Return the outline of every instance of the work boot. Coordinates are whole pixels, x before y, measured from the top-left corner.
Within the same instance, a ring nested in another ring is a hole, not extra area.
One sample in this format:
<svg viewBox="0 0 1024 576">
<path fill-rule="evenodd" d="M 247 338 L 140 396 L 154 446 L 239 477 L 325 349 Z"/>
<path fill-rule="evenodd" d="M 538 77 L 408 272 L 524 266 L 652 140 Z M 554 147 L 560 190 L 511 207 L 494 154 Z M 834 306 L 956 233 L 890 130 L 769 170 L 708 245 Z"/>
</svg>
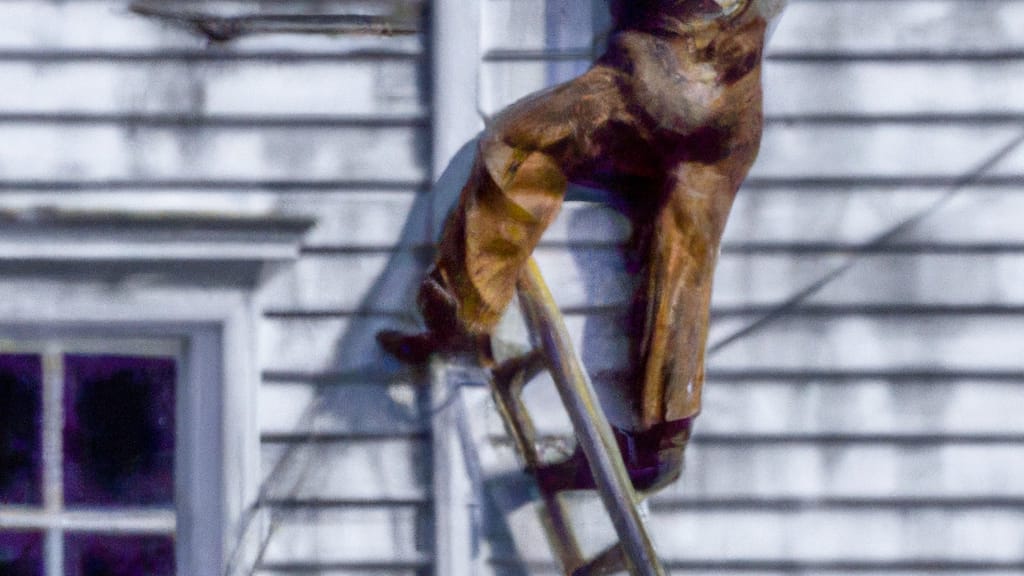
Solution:
<svg viewBox="0 0 1024 576">
<path fill-rule="evenodd" d="M 627 431 L 613 426 L 613 432 L 634 488 L 641 492 L 654 492 L 675 481 L 681 474 L 685 446 L 689 438 L 693 418 L 679 420 L 661 423 L 645 431 Z M 564 461 L 539 467 L 536 472 L 537 481 L 543 490 L 550 492 L 597 489 L 586 456 L 578 445 L 572 455 Z"/>
<path fill-rule="evenodd" d="M 417 305 L 424 320 L 426 330 L 419 333 L 410 333 L 394 330 L 383 330 L 377 333 L 376 338 L 380 346 L 387 352 L 402 362 L 410 364 L 425 364 L 433 354 L 457 355 L 466 353 L 474 355 L 482 362 L 486 362 L 490 357 L 490 336 L 483 334 L 471 334 L 464 329 L 458 319 L 458 303 L 452 295 L 444 286 L 442 277 L 435 267 L 422 282 L 417 298 Z"/>
</svg>

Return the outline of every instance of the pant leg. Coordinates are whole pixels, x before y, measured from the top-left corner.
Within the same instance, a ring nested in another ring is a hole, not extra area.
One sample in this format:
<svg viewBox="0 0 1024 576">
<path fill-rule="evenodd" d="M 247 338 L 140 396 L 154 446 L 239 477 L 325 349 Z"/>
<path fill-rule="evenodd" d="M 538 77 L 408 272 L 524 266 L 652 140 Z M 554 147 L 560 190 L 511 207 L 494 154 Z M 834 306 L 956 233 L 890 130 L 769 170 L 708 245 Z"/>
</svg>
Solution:
<svg viewBox="0 0 1024 576">
<path fill-rule="evenodd" d="M 480 141 L 478 153 L 470 178 L 462 191 L 459 203 L 445 225 L 431 278 L 456 301 L 458 322 L 462 329 L 472 334 L 490 333 L 513 296 L 519 274 L 546 229 L 558 214 L 570 177 L 600 157 L 603 134 L 614 129 L 611 120 L 624 114 L 624 101 L 613 79 L 614 71 L 596 68 L 578 79 L 515 104 L 495 120 Z"/>
<path fill-rule="evenodd" d="M 636 296 L 640 304 L 644 336 L 638 349 L 641 385 L 641 427 L 646 428 L 658 423 L 696 417 L 700 410 L 713 281 L 722 234 L 736 191 L 745 172 L 729 166 L 688 161 L 675 169 L 663 204 L 655 217 L 648 250 L 645 282 Z"/>
</svg>

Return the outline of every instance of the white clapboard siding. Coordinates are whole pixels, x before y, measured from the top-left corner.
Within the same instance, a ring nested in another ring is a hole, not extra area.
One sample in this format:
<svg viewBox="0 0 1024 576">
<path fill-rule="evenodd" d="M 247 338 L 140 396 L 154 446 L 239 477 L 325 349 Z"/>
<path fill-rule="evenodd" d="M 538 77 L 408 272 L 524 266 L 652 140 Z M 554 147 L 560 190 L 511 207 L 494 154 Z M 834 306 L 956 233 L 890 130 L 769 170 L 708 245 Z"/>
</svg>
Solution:
<svg viewBox="0 0 1024 576">
<path fill-rule="evenodd" d="M 381 270 L 375 263 L 395 260 L 394 254 L 420 253 L 429 233 L 420 194 L 429 182 L 430 104 L 423 91 L 429 83 L 424 37 L 263 35 L 216 46 L 178 27 L 130 13 L 127 0 L 12 0 L 0 2 L 0 135 L 0 210 L 23 222 L 48 211 L 263 217 L 300 216 L 314 219 L 296 268 L 283 264 L 265 268 L 254 300 L 265 317 L 257 329 L 275 336 L 260 339 L 262 474 L 260 496 L 271 521 L 256 574 L 291 574 L 421 576 L 432 570 L 433 552 L 429 436 L 416 376 L 369 362 L 351 362 L 367 370 L 345 372 L 335 359 L 379 355 L 362 317 L 347 325 L 354 330 L 320 330 L 320 336 L 335 340 L 305 347 L 303 317 L 292 317 L 326 294 L 346 294 L 357 309 L 356 295 L 367 297 Z M 222 14 L 269 13 L 338 13 L 387 14 L 392 4 L 379 1 L 270 1 L 161 3 Z M 335 252 L 351 265 L 345 275 L 317 273 L 317 266 Z M 374 320 L 373 327 L 393 324 L 391 316 Z M 377 293 L 386 296 L 397 280 Z"/>
<path fill-rule="evenodd" d="M 424 488 L 429 482 L 429 455 L 425 438 L 413 436 L 399 437 L 396 433 L 393 437 L 377 438 L 361 438 L 354 436 L 338 435 L 330 440 L 300 443 L 288 442 L 285 437 L 265 435 L 262 462 L 266 479 L 271 479 L 264 494 L 264 502 L 275 507 L 288 507 L 302 501 L 353 507 L 363 505 L 367 507 L 406 506 L 424 506 L 428 504 L 429 491 Z"/>
<path fill-rule="evenodd" d="M 481 42 L 483 50 L 504 49 L 537 50 L 588 47 L 591 37 L 591 12 L 594 8 L 583 3 L 573 3 L 562 0 L 496 0 L 483 3 L 481 12 L 482 28 L 484 32 Z M 518 23 L 510 26 L 509 22 Z"/>
<path fill-rule="evenodd" d="M 1024 497 L 1024 487 L 1019 483 L 1024 453 L 1020 444 L 994 438 L 964 436 L 947 440 L 939 436 L 898 436 L 855 434 L 809 435 L 733 435 L 702 431 L 698 426 L 698 432 L 687 451 L 686 467 L 681 479 L 653 497 L 650 504 L 655 511 L 692 504 L 699 510 L 699 503 L 706 502 L 709 510 L 730 504 L 753 511 L 762 506 L 769 509 L 782 503 L 828 501 L 862 502 L 867 508 L 874 499 L 880 509 L 888 503 L 915 499 L 951 504 L 962 503 L 976 497 L 981 505 L 990 502 L 1010 504 Z M 511 456 L 511 443 L 504 443 L 499 447 Z"/>
<path fill-rule="evenodd" d="M 261 328 L 260 354 L 264 370 L 271 372 L 292 372 L 304 374 L 330 372 L 372 371 L 384 367 L 398 368 L 398 363 L 385 355 L 378 347 L 374 335 L 378 330 L 395 328 L 401 325 L 394 317 L 382 315 L 308 316 L 301 314 L 277 314 L 265 318 Z"/>
<path fill-rule="evenodd" d="M 717 373 L 709 373 L 705 388 L 703 409 L 698 424 L 698 444 L 705 439 L 720 440 L 735 436 L 738 441 L 760 435 L 782 441 L 788 433 L 809 441 L 816 437 L 901 439 L 948 438 L 965 440 L 1014 441 L 1024 430 L 1018 415 L 1022 378 L 1014 374 L 928 373 L 891 374 L 850 372 L 845 378 L 837 379 L 838 372 L 821 374 L 801 373 L 757 377 L 753 374 Z M 569 424 L 552 384 L 542 380 L 531 385 L 524 398 L 527 406 L 536 414 L 540 434 L 561 434 L 569 431 Z M 495 416 L 487 421 L 488 433 L 497 436 L 505 434 L 501 421 Z M 595 380 L 598 390 L 615 384 L 614 376 L 597 374 Z"/>
<path fill-rule="evenodd" d="M 301 185 L 296 185 L 295 191 L 280 193 L 267 190 L 226 192 L 199 190 L 153 188 L 145 192 L 129 191 L 81 191 L 71 195 L 64 192 L 46 192 L 6 191 L 0 195 L 0 209 L 12 212 L 41 212 L 58 209 L 79 211 L 128 212 L 153 215 L 224 214 L 251 217 L 275 214 L 309 218 L 314 222 L 306 237 L 307 253 L 336 252 L 349 255 L 354 252 L 387 255 L 397 243 L 410 243 L 421 245 L 426 237 L 426 216 L 412 209 L 416 200 L 423 197 L 412 187 L 397 187 L 373 191 L 373 183 L 357 183 L 352 187 L 342 186 L 317 192 L 300 192 Z M 267 187 L 255 183 L 250 190 Z"/>
<path fill-rule="evenodd" d="M 823 121 L 852 114 L 875 115 L 887 120 L 889 115 L 907 115 L 910 120 L 940 122 L 975 120 L 985 114 L 997 115 L 990 120 L 994 123 L 1018 117 L 1024 108 L 1019 99 L 1007 98 L 1007 94 L 1019 94 L 1024 88 L 1021 60 L 924 62 L 900 61 L 835 63 L 775 61 L 769 60 L 765 68 L 765 99 L 769 122 L 794 120 L 806 115 Z M 508 58 L 485 63 L 482 73 L 484 110 L 490 114 L 497 113 L 505 104 L 548 85 L 550 64 L 542 60 L 517 60 Z M 775 88 L 786 86 L 807 86 L 804 90 L 790 92 Z M 585 59 L 575 58 L 567 62 L 585 67 Z M 814 82 L 825 75 L 831 77 L 829 82 Z M 940 114 L 946 115 L 942 120 L 935 117 Z"/>
<path fill-rule="evenodd" d="M 1021 434 L 1024 430 L 1018 407 L 1022 383 L 1007 376 L 1002 379 L 983 379 L 929 380 L 925 377 L 895 381 L 884 377 L 852 379 L 844 382 L 748 381 L 730 380 L 712 373 L 705 388 L 700 430 L 707 433 L 810 434 L 946 434 L 964 436 L 994 434 Z"/>
<path fill-rule="evenodd" d="M 1024 569 L 1024 448 L 1021 328 L 1024 307 L 1023 146 L 980 177 L 964 180 L 1023 131 L 1024 3 L 1013 0 L 794 0 L 775 33 L 765 72 L 767 129 L 760 161 L 736 202 L 716 277 L 712 344 L 750 325 L 836 269 L 843 273 L 797 308 L 709 357 L 705 402 L 683 477 L 649 503 L 655 531 L 673 574 L 814 575 L 1020 574 Z M 131 14 L 121 0 L 6 0 L 0 3 L 0 209 L 17 214 L 56 210 L 316 217 L 297 263 L 266 270 L 259 291 L 263 500 L 273 525 L 257 574 L 424 576 L 434 569 L 429 411 L 415 375 L 381 353 L 372 336 L 377 329 L 414 325 L 408 312 L 435 223 L 427 216 L 432 107 L 426 38 L 259 36 L 219 46 L 174 27 Z M 635 280 L 622 272 L 620 251 L 631 230 L 623 216 L 591 204 L 570 201 L 545 237 L 537 257 L 598 386 L 613 386 L 626 361 L 622 307 Z M 479 108 L 489 115 L 526 93 L 570 78 L 585 68 L 594 40 L 592 7 L 572 0 L 489 0 L 481 3 L 481 52 Z M 385 13 L 386 1 L 203 2 L 219 14 L 264 11 Z M 489 524 L 481 529 L 493 574 L 550 574 L 550 565 L 522 563 L 544 556 L 542 544 L 517 556 L 498 527 Z M 543 434 L 565 433 L 564 415 L 541 410 Z M 533 407 L 554 406 L 552 391 L 539 387 L 529 392 Z M 934 207 L 925 219 L 879 244 L 896 226 Z"/>
<path fill-rule="evenodd" d="M 402 568 L 428 566 L 429 542 L 418 542 L 417 537 L 424 532 L 424 525 L 427 521 L 427 508 L 418 505 L 372 508 L 321 505 L 274 511 L 274 519 L 277 526 L 263 557 L 265 567 L 272 570 L 285 564 L 291 571 L 305 566 L 317 571 L 321 564 L 328 568 L 360 568 L 371 570 L 378 566 Z"/>
<path fill-rule="evenodd" d="M 766 107 L 775 116 L 787 119 L 798 115 L 818 115 L 824 117 L 847 114 L 884 115 L 903 115 L 932 118 L 936 122 L 956 122 L 962 115 L 1000 114 L 1020 114 L 1024 109 L 1024 103 L 1005 95 L 1024 91 L 1024 63 L 1017 59 L 967 62 L 954 60 L 933 62 L 903 61 L 800 62 L 770 61 L 765 70 Z M 801 90 L 783 90 L 783 86 L 803 86 Z M 816 78 L 829 77 L 829 82 L 815 82 Z"/>
<path fill-rule="evenodd" d="M 847 51 L 857 54 L 871 54 L 879 51 L 934 54 L 957 53 L 961 51 L 1000 52 L 1024 47 L 1019 31 L 1024 25 L 1024 6 L 1015 0 L 912 0 L 893 2 L 850 0 L 795 0 L 790 2 L 772 40 L 769 53 L 812 55 L 824 52 Z M 564 41 L 552 46 L 544 22 L 546 0 L 495 0 L 484 3 L 484 26 L 487 32 L 485 47 L 489 49 L 535 51 L 572 48 L 588 49 L 592 40 L 583 32 L 572 37 L 575 42 Z M 581 17 L 575 24 L 584 31 L 589 23 Z M 577 15 L 566 10 L 566 17 L 571 22 Z M 510 20 L 525 23 L 521 26 L 507 26 Z M 578 12 L 588 12 L 587 6 Z"/>
<path fill-rule="evenodd" d="M 808 55 L 841 52 L 859 55 L 883 52 L 912 55 L 978 53 L 1003 53 L 1024 47 L 1024 40 L 1019 33 L 1024 25 L 1024 6 L 1015 0 L 916 0 L 892 2 L 851 0 L 830 0 L 822 2 L 801 0 L 791 2 L 773 38 L 771 52 Z"/>
<path fill-rule="evenodd" d="M 356 382 L 340 384 L 327 384 L 311 382 L 266 382 L 262 397 L 272 409 L 261 414 L 261 430 L 266 434 L 282 435 L 323 433 L 328 434 L 389 434 L 415 435 L 427 431 L 419 411 L 417 388 L 421 385 L 416 377 L 410 373 L 405 379 L 398 375 L 386 382 Z"/>
<path fill-rule="evenodd" d="M 682 478 L 649 502 L 655 536 L 673 574 L 769 575 L 936 574 L 1015 574 L 1024 569 L 1024 438 L 1018 413 L 1024 404 L 1024 349 L 1020 343 L 1024 273 L 1019 215 L 1024 171 L 1024 145 L 1009 149 L 1023 133 L 1024 3 L 1006 0 L 808 1 L 791 1 L 772 41 L 765 70 L 767 123 L 761 156 L 736 201 L 726 232 L 715 282 L 711 346 L 738 335 L 736 341 L 710 354 L 703 406 Z M 602 207 L 569 203 L 535 254 L 599 391 L 615 386 L 625 359 L 624 308 L 635 280 L 621 270 L 621 248 L 631 234 L 627 220 Z M 479 108 L 490 116 L 520 97 L 566 79 L 566 70 L 584 70 L 592 50 L 593 33 L 562 34 L 550 28 L 551 1 L 497 0 L 484 3 Z M 555 574 L 545 542 L 527 518 L 533 510 L 488 511 L 487 574 Z M 543 379 L 525 391 L 542 435 L 562 438 L 571 430 L 553 388 Z M 512 461 L 511 449 L 499 417 L 484 417 L 492 443 Z M 829 277 L 792 309 L 777 308 Z M 586 31 L 588 14 L 574 25 Z"/>
<path fill-rule="evenodd" d="M 340 56 L 336 61 L 264 61 L 254 60 L 199 62 L 185 60 L 141 61 L 96 60 L 47 62 L 29 58 L 3 59 L 0 51 L 0 73 L 10 85 L 21 87 L 0 95 L 4 121 L 10 123 L 22 116 L 50 114 L 83 122 L 93 118 L 121 118 L 143 122 L 169 121 L 216 122 L 224 118 L 281 123 L 318 120 L 323 124 L 361 118 L 372 123 L 376 119 L 365 116 L 382 115 L 375 121 L 409 122 L 419 120 L 423 105 L 415 88 L 422 72 L 416 59 L 385 61 L 369 67 L 366 62 Z M 65 89 L 69 85 L 81 86 L 73 92 Z"/>
<path fill-rule="evenodd" d="M 792 244 L 791 249 L 822 247 L 837 249 L 864 246 L 919 213 L 935 208 L 929 217 L 887 242 L 880 250 L 907 250 L 919 245 L 918 253 L 929 246 L 936 251 L 1010 250 L 1019 245 L 1024 234 L 1012 215 L 1024 208 L 1024 198 L 1015 190 L 972 185 L 963 187 L 955 197 L 947 198 L 950 189 L 941 187 L 887 186 L 857 185 L 852 190 L 826 184 L 818 188 L 797 189 L 782 184 L 771 187 L 746 187 L 738 194 L 726 228 L 724 242 L 725 250 L 767 248 L 779 244 Z"/>
<path fill-rule="evenodd" d="M 891 313 L 884 311 L 880 314 L 833 313 L 827 309 L 820 314 L 816 310 L 806 314 L 797 311 L 734 344 L 713 357 L 711 366 L 731 370 L 811 369 L 860 370 L 868 369 L 897 371 L 919 369 L 958 371 L 1019 371 L 1024 353 L 1024 341 L 1014 336 L 1024 329 L 1024 314 L 1009 313 L 996 316 L 966 313 L 902 314 L 898 311 Z M 711 329 L 712 343 L 735 323 L 720 322 L 721 330 Z"/>
<path fill-rule="evenodd" d="M 969 562 L 982 560 L 1013 561 L 1024 551 L 1019 538 L 1012 537 L 1024 515 L 1019 509 L 946 510 L 928 507 L 906 510 L 860 510 L 839 506 L 832 509 L 826 504 L 817 509 L 786 511 L 702 511 L 653 514 L 651 525 L 660 555 L 669 564 L 688 561 L 717 562 L 785 561 L 790 562 L 896 562 L 925 558 L 935 561 Z M 527 560 L 544 558 L 545 541 L 540 537 L 527 547 Z"/>
<path fill-rule="evenodd" d="M 6 138 L 0 144 L 4 180 L 73 182 L 138 180 L 142 182 L 188 180 L 228 181 L 249 180 L 335 182 L 343 180 L 387 180 L 416 181 L 422 177 L 422 162 L 416 147 L 425 145 L 423 130 L 413 127 L 356 127 L 339 130 L 326 127 L 242 126 L 133 126 L 117 122 L 103 122 L 88 125 L 62 124 L 58 122 L 9 125 L 3 127 Z M 390 170 L 386 175 L 374 166 L 388 157 Z"/>
<path fill-rule="evenodd" d="M 809 299 L 815 304 L 896 303 L 926 305 L 978 307 L 981 311 L 1024 304 L 1022 257 L 1009 247 L 960 243 L 950 246 L 939 241 L 910 239 L 890 249 L 855 255 L 857 247 L 889 229 L 892 216 L 878 215 L 882 225 L 871 226 L 873 218 L 860 218 L 854 213 L 850 219 L 862 222 L 859 242 L 727 242 L 716 273 L 715 311 L 728 311 L 738 306 L 768 306 L 801 291 L 823 275 L 853 262 L 842 282 L 830 285 Z M 423 246 L 413 246 L 394 252 L 373 246 L 362 249 L 355 243 L 351 247 L 319 248 L 296 265 L 294 274 L 278 275 L 268 281 L 267 302 L 272 309 L 343 316 L 357 313 L 402 314 L 410 312 L 417 279 L 429 255 Z M 557 302 L 566 309 L 601 308 L 627 303 L 637 278 L 625 273 L 623 251 L 615 241 L 615 227 L 606 238 L 584 239 L 574 238 L 571 251 L 561 241 L 549 240 L 534 253 L 553 289 Z M 591 230 L 604 223 L 591 212 L 571 227 Z M 1013 220 L 1013 212 L 1002 212 L 990 220 Z M 792 252 L 807 252 L 798 259 L 791 258 Z M 808 217 L 795 207 L 792 216 Z M 943 223 L 937 214 L 933 222 Z"/>
<path fill-rule="evenodd" d="M 957 178 L 973 172 L 995 156 L 997 152 L 1021 134 L 1020 126 L 1004 125 L 990 127 L 945 125 L 926 126 L 876 125 L 777 125 L 765 132 L 759 157 L 751 172 L 751 178 L 826 178 L 830 177 L 863 178 L 879 177 L 906 178 L 928 175 L 933 178 Z M 1008 172 L 1014 167 L 1006 166 Z"/>
</svg>

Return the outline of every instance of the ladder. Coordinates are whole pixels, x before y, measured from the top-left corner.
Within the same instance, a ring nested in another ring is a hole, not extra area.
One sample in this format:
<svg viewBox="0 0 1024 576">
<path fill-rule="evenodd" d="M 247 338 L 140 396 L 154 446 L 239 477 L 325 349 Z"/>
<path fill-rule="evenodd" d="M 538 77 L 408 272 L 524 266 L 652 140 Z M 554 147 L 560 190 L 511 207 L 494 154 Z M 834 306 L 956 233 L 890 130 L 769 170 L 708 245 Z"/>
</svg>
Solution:
<svg viewBox="0 0 1024 576">
<path fill-rule="evenodd" d="M 533 423 L 521 398 L 522 389 L 543 370 L 550 373 L 572 424 L 578 443 L 588 460 L 600 497 L 618 536 L 618 542 L 591 559 L 584 558 L 573 531 L 567 509 L 557 493 L 539 487 L 544 509 L 541 520 L 548 543 L 566 575 L 595 576 L 626 570 L 634 576 L 665 576 L 667 572 L 658 558 L 638 506 L 642 497 L 634 490 L 610 426 L 599 404 L 592 384 L 572 346 L 566 327 L 535 261 L 531 258 L 521 274 L 517 286 L 519 303 L 525 318 L 533 350 L 505 361 L 491 370 L 491 389 L 496 405 L 517 452 L 528 472 L 533 473 L 541 464 Z"/>
</svg>

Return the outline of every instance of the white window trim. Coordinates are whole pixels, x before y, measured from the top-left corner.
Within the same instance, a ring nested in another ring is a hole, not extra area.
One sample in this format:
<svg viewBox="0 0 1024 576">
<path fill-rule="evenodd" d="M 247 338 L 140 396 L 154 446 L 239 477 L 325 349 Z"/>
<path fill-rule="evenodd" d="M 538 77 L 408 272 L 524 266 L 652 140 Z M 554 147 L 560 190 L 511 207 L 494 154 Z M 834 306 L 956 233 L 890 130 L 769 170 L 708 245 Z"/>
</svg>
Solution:
<svg viewBox="0 0 1024 576">
<path fill-rule="evenodd" d="M 27 294 L 8 285 L 0 286 L 0 335 L 15 341 L 36 341 L 55 338 L 178 339 L 183 345 L 180 382 L 185 383 L 178 415 L 188 419 L 187 425 L 179 427 L 176 474 L 177 554 L 178 575 L 224 574 L 230 563 L 242 571 L 251 563 L 261 538 L 262 519 L 252 518 L 259 484 L 258 420 L 256 410 L 252 308 L 249 299 L 241 294 L 222 293 L 164 294 L 162 290 L 148 290 L 131 303 L 110 293 L 68 298 L 57 294 L 61 286 L 37 286 Z"/>
<path fill-rule="evenodd" d="M 255 217 L 224 214 L 52 211 L 18 215 L 0 231 L 0 263 L 5 269 L 0 278 L 0 336 L 29 339 L 95 334 L 113 337 L 177 338 L 185 342 L 183 373 L 191 391 L 184 399 L 192 433 L 177 437 L 189 454 L 179 461 L 176 498 L 187 492 L 186 504 L 177 509 L 178 576 L 251 575 L 268 531 L 267 513 L 258 506 L 261 481 L 258 406 L 259 370 L 257 332 L 259 313 L 253 297 L 266 266 L 295 260 L 304 233 L 315 223 L 312 219 L 264 215 Z"/>
<path fill-rule="evenodd" d="M 179 480 L 189 471 L 181 468 L 189 463 L 178 456 L 187 454 L 176 440 L 190 429 L 189 385 L 182 340 L 176 339 L 125 339 L 103 333 L 94 338 L 68 338 L 61 334 L 48 335 L 40 340 L 18 336 L 0 339 L 0 353 L 37 355 L 41 360 L 43 436 L 42 506 L 0 507 L 0 527 L 44 532 L 46 537 L 45 574 L 57 576 L 64 573 L 64 541 L 69 533 L 86 531 L 113 534 L 177 536 L 177 507 L 193 510 L 194 506 Z M 177 400 L 175 404 L 176 418 L 175 491 L 173 504 L 166 507 L 142 507 L 122 506 L 91 508 L 67 508 L 64 499 L 63 463 L 66 456 L 62 435 L 65 416 L 63 412 L 65 387 L 64 360 L 68 354 L 114 354 L 147 357 L 169 357 L 174 359 L 177 370 L 175 389 Z M 179 538 L 178 545 L 185 547 Z"/>
<path fill-rule="evenodd" d="M 479 97 L 479 73 L 481 65 L 481 0 L 434 0 L 431 36 L 433 70 L 432 166 L 434 180 L 440 178 L 451 161 L 467 142 L 474 138 L 483 126 Z M 473 483 L 468 474 L 459 429 L 462 401 L 461 396 L 449 397 L 448 380 L 443 366 L 435 365 L 432 370 L 431 395 L 435 409 L 432 421 L 432 468 L 434 511 L 434 574 L 458 576 L 480 573 L 480 559 L 474 546 L 475 514 L 478 504 Z M 435 237 L 447 207 L 446 199 L 452 198 L 454 190 L 441 190 L 442 186 L 454 186 L 447 179 L 437 184 L 431 194 L 431 234 Z"/>
<path fill-rule="evenodd" d="M 432 191 L 432 234 L 435 239 L 446 210 L 457 191 L 449 188 L 462 186 L 474 149 L 463 147 L 475 137 L 483 126 L 480 110 L 480 70 L 482 66 L 481 12 L 482 0 L 435 0 L 433 5 L 432 54 L 433 70 L 432 163 L 434 179 L 438 180 Z M 477 493 L 480 479 L 471 476 L 478 467 L 473 461 L 473 435 L 468 424 L 467 406 L 479 399 L 479 394 L 467 394 L 463 384 L 475 378 L 462 368 L 438 362 L 431 367 L 432 425 L 433 482 L 435 547 L 435 575 L 464 575 L 484 573 L 484 551 L 478 546 L 483 495 Z M 611 24 L 607 0 L 589 0 L 593 8 L 592 13 L 595 30 L 603 31 Z M 603 38 L 595 38 L 595 56 L 604 50 Z M 457 161 L 449 167 L 458 154 L 466 154 L 466 163 Z"/>
</svg>

